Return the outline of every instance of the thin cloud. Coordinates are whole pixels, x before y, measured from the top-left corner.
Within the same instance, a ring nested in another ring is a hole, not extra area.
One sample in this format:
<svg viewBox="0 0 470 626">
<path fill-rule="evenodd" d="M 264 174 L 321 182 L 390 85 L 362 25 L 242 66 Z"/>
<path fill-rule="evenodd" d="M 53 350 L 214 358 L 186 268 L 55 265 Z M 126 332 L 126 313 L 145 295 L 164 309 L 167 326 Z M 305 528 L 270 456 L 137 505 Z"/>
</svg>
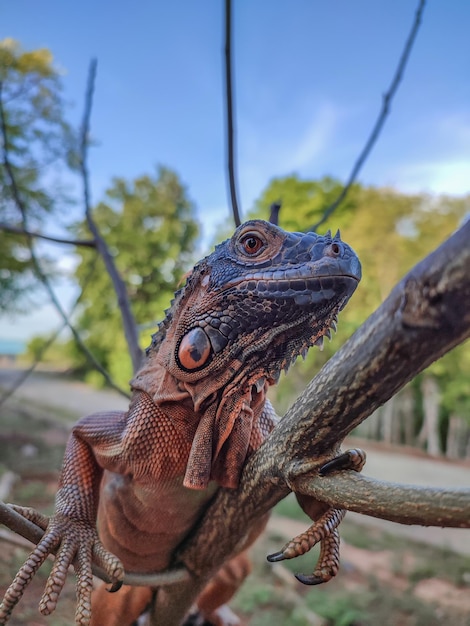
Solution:
<svg viewBox="0 0 470 626">
<path fill-rule="evenodd" d="M 314 164 L 318 159 L 323 159 L 326 153 L 331 147 L 340 116 L 337 108 L 330 104 L 324 104 L 319 109 L 304 132 L 303 131 L 297 141 L 297 145 L 289 152 L 287 152 L 287 157 L 283 163 L 283 167 L 287 170 L 299 170 Z"/>
<path fill-rule="evenodd" d="M 284 125 L 282 129 L 274 127 L 252 127 L 249 121 L 243 119 L 243 130 L 239 136 L 240 147 L 239 158 L 239 186 L 243 207 L 245 211 L 252 207 L 253 202 L 273 177 L 287 175 L 293 172 L 313 178 L 323 174 L 323 166 L 327 156 L 332 154 L 332 148 L 338 135 L 340 124 L 344 120 L 345 112 L 330 103 L 323 103 L 312 112 L 311 107 L 304 102 L 301 106 L 300 103 L 285 115 L 289 115 L 288 133 Z M 319 173 L 319 164 L 323 165 Z"/>
</svg>

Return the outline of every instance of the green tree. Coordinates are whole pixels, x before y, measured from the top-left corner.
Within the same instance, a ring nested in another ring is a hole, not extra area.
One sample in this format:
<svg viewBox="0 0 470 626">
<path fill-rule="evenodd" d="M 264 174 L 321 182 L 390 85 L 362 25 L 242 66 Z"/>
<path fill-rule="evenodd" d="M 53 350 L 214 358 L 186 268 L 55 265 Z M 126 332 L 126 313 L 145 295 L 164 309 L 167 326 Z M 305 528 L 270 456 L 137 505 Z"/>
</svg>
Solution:
<svg viewBox="0 0 470 626">
<path fill-rule="evenodd" d="M 149 336 L 154 330 L 184 273 L 191 267 L 198 229 L 194 216 L 194 207 L 177 175 L 167 168 L 160 167 L 155 174 L 142 176 L 131 182 L 116 177 L 106 194 L 106 201 L 99 203 L 93 211 L 95 221 L 115 259 L 117 267 L 126 285 L 136 320 L 141 327 L 144 347 L 150 343 Z M 77 325 L 88 346 L 114 379 L 125 386 L 133 373 L 123 336 L 120 314 L 110 279 L 101 261 L 93 250 L 77 249 L 81 260 L 76 272 L 76 278 L 81 286 L 88 285 L 82 300 Z M 98 381 L 98 377 L 90 371 L 81 353 L 73 347 L 75 364 L 86 372 L 87 378 Z M 79 227 L 83 234 L 87 226 L 83 224 Z"/>
<path fill-rule="evenodd" d="M 46 217 L 54 211 L 57 201 L 63 202 L 64 198 L 58 185 L 54 184 L 54 195 L 47 191 L 44 182 L 45 177 L 57 173 L 61 163 L 65 164 L 73 146 L 73 136 L 64 118 L 64 104 L 61 95 L 60 73 L 54 68 L 52 55 L 48 49 L 42 49 L 25 52 L 15 40 L 5 39 L 0 44 L 0 223 L 10 228 L 34 230 L 40 228 Z M 28 244 L 24 235 L 18 235 L 5 228 L 0 228 L 0 307 L 5 310 L 13 310 L 21 303 L 25 306 L 25 294 L 30 294 L 36 284 L 31 273 L 31 261 Z M 18 197 L 24 210 L 20 210 Z"/>
<path fill-rule="evenodd" d="M 256 201 L 254 209 L 250 215 L 267 218 L 271 204 L 281 202 L 280 221 L 283 228 L 291 231 L 306 230 L 321 218 L 326 208 L 336 200 L 342 189 L 342 183 L 337 179 L 330 177 L 325 177 L 319 180 L 303 180 L 294 174 L 284 177 L 274 178 Z M 349 222 L 353 217 L 356 204 L 355 195 L 358 186 L 354 185 L 341 207 L 341 221 L 342 225 Z M 328 229 L 327 225 L 324 230 Z"/>
</svg>

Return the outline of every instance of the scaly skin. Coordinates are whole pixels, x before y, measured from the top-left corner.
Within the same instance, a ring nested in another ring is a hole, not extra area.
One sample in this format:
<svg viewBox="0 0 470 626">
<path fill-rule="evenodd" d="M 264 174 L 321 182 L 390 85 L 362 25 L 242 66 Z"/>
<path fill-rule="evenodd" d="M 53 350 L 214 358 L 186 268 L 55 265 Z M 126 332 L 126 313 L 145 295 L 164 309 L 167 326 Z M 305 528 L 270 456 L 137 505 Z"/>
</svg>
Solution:
<svg viewBox="0 0 470 626">
<path fill-rule="evenodd" d="M 266 396 L 267 389 L 299 354 L 304 354 L 311 345 L 321 342 L 354 291 L 360 278 L 360 264 L 354 252 L 336 236 L 285 232 L 276 226 L 257 220 L 239 226 L 233 237 L 196 265 L 179 292 L 148 349 L 146 362 L 131 383 L 133 394 L 128 412 L 95 413 L 77 422 L 67 446 L 56 501 L 56 509 L 41 540 L 6 593 L 0 609 L 0 625 L 5 623 L 32 577 L 50 552 L 59 550 L 39 608 L 46 615 L 54 610 L 70 564 L 74 565 L 78 577 L 76 625 L 131 624 L 152 599 L 152 590 L 126 587 L 114 595 L 99 591 L 91 602 L 91 560 L 99 563 L 118 587 L 124 572 L 158 572 L 174 565 L 174 552 L 203 514 L 218 487 L 236 487 L 246 459 L 259 447 L 278 420 Z M 199 597 L 198 604 L 206 619 L 217 625 L 228 623 L 220 604 L 230 598 L 249 570 L 243 551 L 224 566 Z M 337 562 L 336 517 L 327 510 L 322 518 L 331 532 L 318 532 L 318 525 L 310 534 L 325 542 L 319 567 L 324 570 L 334 554 Z M 262 531 L 263 519 L 253 535 Z M 250 536 L 241 551 L 256 537 Z M 44 526 L 44 516 L 35 518 Z M 32 520 L 36 514 L 24 511 Z"/>
</svg>

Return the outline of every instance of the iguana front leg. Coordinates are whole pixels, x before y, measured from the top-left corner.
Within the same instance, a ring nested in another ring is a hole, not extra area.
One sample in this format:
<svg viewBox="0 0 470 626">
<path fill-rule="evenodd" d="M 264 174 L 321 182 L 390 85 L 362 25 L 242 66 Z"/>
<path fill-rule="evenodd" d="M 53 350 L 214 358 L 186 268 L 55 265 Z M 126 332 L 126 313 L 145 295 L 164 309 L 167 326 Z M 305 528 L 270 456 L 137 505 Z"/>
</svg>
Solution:
<svg viewBox="0 0 470 626">
<path fill-rule="evenodd" d="M 337 528 L 346 515 L 346 510 L 324 506 L 324 511 L 317 517 L 322 508 L 321 503 L 310 497 L 296 494 L 299 503 L 303 509 L 312 519 L 316 518 L 313 524 L 304 532 L 298 535 L 288 542 L 279 552 L 271 554 L 267 558 L 269 562 L 275 562 L 300 556 L 311 550 L 319 542 L 321 546 L 320 553 L 316 566 L 312 575 L 298 574 L 294 575 L 302 584 L 315 585 L 327 582 L 337 574 L 339 569 L 339 544 L 340 540 Z M 360 472 L 365 464 L 366 456 L 362 449 L 357 448 L 346 451 L 325 464 L 320 469 L 320 475 L 326 475 L 335 471 L 349 470 Z"/>
<path fill-rule="evenodd" d="M 92 561 L 101 566 L 117 586 L 124 576 L 124 569 L 118 558 L 108 552 L 99 540 L 96 528 L 96 521 L 99 487 L 104 465 L 102 460 L 107 459 L 109 464 L 115 464 L 119 459 L 120 441 L 125 426 L 127 413 L 115 412 L 91 415 L 79 421 L 72 433 L 67 446 L 56 501 L 55 513 L 50 519 L 43 537 L 21 568 L 6 592 L 0 608 L 0 624 L 5 624 L 36 572 L 50 554 L 56 553 L 55 561 L 39 605 L 40 612 L 45 615 L 49 614 L 55 609 L 59 595 L 65 583 L 68 567 L 73 564 L 77 577 L 77 608 L 75 618 L 76 624 L 83 626 L 89 623 L 91 611 L 92 571 Z M 44 528 L 45 517 L 25 509 L 24 515 Z M 99 444 L 100 453 L 98 459 L 94 449 L 95 444 Z"/>
</svg>

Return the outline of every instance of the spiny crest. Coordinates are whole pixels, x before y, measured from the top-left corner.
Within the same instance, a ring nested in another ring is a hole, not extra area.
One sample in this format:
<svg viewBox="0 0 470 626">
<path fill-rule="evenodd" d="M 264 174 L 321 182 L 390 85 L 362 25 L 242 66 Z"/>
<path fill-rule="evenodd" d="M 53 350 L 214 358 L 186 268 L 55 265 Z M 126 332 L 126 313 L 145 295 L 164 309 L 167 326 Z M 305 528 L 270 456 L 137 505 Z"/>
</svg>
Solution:
<svg viewBox="0 0 470 626">
<path fill-rule="evenodd" d="M 341 236 L 339 228 L 333 238 L 332 236 L 330 228 L 325 234 L 324 236 L 326 240 L 327 243 L 331 243 L 333 241 L 341 241 Z"/>
<path fill-rule="evenodd" d="M 155 333 L 151 335 L 151 345 L 145 350 L 147 358 L 152 353 L 158 352 L 161 345 L 166 336 L 167 331 L 171 324 L 179 307 L 180 303 L 184 298 L 187 292 L 190 291 L 194 283 L 195 276 L 199 275 L 199 270 L 202 263 L 199 263 L 189 272 L 185 275 L 186 279 L 185 284 L 176 291 L 173 298 L 170 302 L 170 306 L 164 311 L 165 315 L 164 319 L 158 323 L 158 329 Z"/>
</svg>

